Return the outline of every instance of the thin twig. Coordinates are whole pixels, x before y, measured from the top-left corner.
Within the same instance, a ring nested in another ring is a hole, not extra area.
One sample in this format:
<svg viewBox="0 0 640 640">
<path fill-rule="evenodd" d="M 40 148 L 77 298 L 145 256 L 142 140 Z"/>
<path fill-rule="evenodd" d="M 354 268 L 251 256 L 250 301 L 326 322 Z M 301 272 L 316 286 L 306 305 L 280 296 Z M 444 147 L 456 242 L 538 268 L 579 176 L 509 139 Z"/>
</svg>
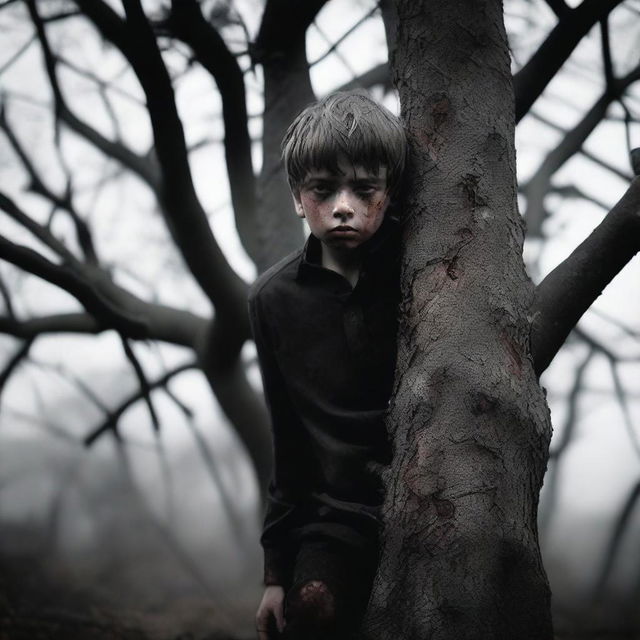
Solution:
<svg viewBox="0 0 640 640">
<path fill-rule="evenodd" d="M 332 44 L 332 46 L 315 60 L 309 63 L 309 66 L 312 67 L 322 61 L 332 53 L 355 31 L 365 22 L 375 14 L 379 9 L 379 1 L 372 9 L 363 16 Z"/>
</svg>

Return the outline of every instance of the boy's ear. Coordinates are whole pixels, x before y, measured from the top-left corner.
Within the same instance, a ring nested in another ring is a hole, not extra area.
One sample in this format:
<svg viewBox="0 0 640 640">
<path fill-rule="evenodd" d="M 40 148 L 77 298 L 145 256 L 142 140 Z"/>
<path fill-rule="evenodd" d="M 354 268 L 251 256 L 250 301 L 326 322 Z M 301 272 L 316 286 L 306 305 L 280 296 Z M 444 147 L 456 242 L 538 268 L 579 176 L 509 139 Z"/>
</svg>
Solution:
<svg viewBox="0 0 640 640">
<path fill-rule="evenodd" d="M 297 216 L 301 218 L 305 218 L 304 210 L 301 203 L 299 191 L 292 193 L 292 197 L 294 202 L 295 209 Z"/>
</svg>

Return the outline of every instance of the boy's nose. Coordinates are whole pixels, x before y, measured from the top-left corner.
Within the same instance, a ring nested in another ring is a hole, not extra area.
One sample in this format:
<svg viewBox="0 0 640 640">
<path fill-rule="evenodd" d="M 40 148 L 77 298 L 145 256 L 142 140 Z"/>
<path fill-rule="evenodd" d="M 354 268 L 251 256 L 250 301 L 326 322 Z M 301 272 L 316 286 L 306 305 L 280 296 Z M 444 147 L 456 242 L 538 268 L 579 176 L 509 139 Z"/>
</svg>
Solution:
<svg viewBox="0 0 640 640">
<path fill-rule="evenodd" d="M 355 211 L 350 200 L 349 196 L 344 192 L 342 192 L 337 194 L 333 209 L 333 217 L 343 219 L 351 216 L 355 214 Z"/>
</svg>

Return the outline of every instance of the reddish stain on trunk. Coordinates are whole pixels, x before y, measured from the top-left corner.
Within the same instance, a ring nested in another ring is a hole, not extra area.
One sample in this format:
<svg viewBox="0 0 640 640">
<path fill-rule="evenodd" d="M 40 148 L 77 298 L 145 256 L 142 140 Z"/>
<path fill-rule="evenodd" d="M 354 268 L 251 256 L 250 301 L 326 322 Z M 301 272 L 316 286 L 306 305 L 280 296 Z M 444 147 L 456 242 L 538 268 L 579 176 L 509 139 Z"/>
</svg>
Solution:
<svg viewBox="0 0 640 640">
<path fill-rule="evenodd" d="M 522 378 L 522 359 L 520 353 L 516 344 L 504 330 L 501 334 L 500 339 L 506 350 L 508 360 L 507 365 L 508 370 L 518 378 Z"/>
</svg>

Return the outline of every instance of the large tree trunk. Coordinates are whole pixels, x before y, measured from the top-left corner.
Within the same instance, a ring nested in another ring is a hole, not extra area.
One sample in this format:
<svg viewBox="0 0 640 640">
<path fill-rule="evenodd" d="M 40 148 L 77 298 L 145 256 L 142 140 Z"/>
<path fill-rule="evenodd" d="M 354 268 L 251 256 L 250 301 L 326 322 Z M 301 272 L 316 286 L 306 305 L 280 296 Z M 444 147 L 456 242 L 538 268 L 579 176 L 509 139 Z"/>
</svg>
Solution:
<svg viewBox="0 0 640 640">
<path fill-rule="evenodd" d="M 364 628 L 365 638 L 385 640 L 389 638 L 442 640 L 489 639 L 545 640 L 551 638 L 550 593 L 539 550 L 536 517 L 551 432 L 547 405 L 533 369 L 529 348 L 530 308 L 534 290 L 522 263 L 523 226 L 517 210 L 514 139 L 514 104 L 507 43 L 500 0 L 396 0 L 396 45 L 391 61 L 411 148 L 404 212 L 406 219 L 402 285 L 403 297 L 395 391 L 388 424 L 394 443 L 394 459 L 387 478 L 388 492 L 384 510 L 386 526 L 381 562 Z"/>
</svg>

